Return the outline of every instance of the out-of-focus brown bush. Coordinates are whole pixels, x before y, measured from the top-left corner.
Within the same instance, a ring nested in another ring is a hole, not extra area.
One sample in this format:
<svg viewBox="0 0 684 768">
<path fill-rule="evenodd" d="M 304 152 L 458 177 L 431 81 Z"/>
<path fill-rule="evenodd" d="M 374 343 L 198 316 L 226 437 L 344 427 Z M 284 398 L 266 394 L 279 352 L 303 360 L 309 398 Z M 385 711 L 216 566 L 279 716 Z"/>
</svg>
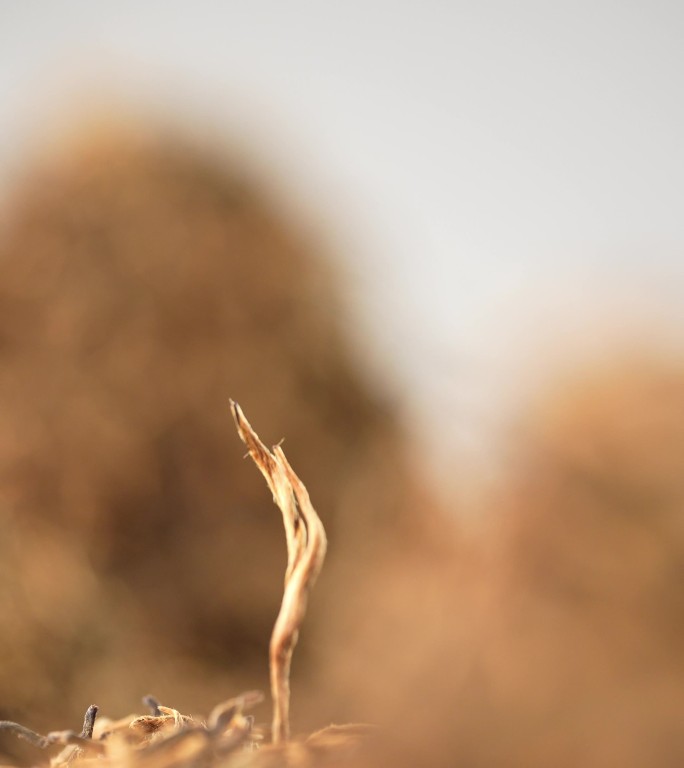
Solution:
<svg viewBox="0 0 684 768">
<path fill-rule="evenodd" d="M 246 687 L 268 689 L 267 646 L 282 591 L 286 553 L 281 519 L 255 469 L 246 462 L 229 413 L 228 397 L 238 399 L 266 440 L 287 439 L 287 455 L 306 482 L 329 531 L 330 555 L 296 659 L 295 716 L 305 714 L 318 651 L 316 629 L 335 608 L 325 596 L 343 579 L 345 590 L 335 590 L 340 610 L 362 591 L 370 562 L 416 518 L 422 490 L 404 455 L 403 439 L 392 407 L 373 393 L 348 351 L 335 314 L 340 301 L 333 273 L 262 194 L 222 161 L 176 142 L 116 132 L 84 136 L 26 177 L 10 199 L 0 243 L 0 607 L 0 716 L 54 729 L 56 715 L 71 723 L 92 700 L 114 715 L 135 708 L 141 694 L 152 692 L 179 708 L 199 710 Z"/>
<path fill-rule="evenodd" d="M 516 464 L 477 540 L 465 550 L 399 560 L 376 589 L 384 596 L 384 613 L 375 611 L 379 631 L 364 629 L 374 672 L 365 704 L 383 714 L 393 734 L 398 764 L 458 766 L 590 766 L 594 768 L 681 765 L 684 760 L 684 642 L 684 366 L 643 360 L 638 364 L 620 364 L 568 380 L 527 416 Z M 385 629 L 395 623 L 390 643 Z"/>
</svg>

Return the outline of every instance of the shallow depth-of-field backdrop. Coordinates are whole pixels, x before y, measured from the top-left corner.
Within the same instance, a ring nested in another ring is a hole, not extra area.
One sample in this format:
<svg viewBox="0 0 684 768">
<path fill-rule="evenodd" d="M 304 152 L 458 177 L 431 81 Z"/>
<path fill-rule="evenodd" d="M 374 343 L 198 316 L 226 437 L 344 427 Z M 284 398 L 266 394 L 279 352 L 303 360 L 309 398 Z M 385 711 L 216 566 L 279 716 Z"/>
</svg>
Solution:
<svg viewBox="0 0 684 768">
<path fill-rule="evenodd" d="M 77 727 L 88 704 L 115 718 L 140 710 L 146 693 L 183 712 L 206 714 L 217 702 L 253 688 L 268 692 L 268 643 L 282 594 L 287 552 L 281 516 L 234 430 L 228 399 L 237 400 L 266 444 L 282 443 L 327 529 L 330 553 L 311 599 L 292 667 L 292 727 L 299 736 L 336 721 L 380 724 L 384 749 L 362 765 L 633 768 L 677 766 L 684 762 L 684 400 L 682 183 L 679 14 L 600 2 L 590 10 L 558 4 L 555 13 L 524 2 L 514 16 L 502 2 L 490 18 L 474 8 L 350 3 L 346 12 L 265 3 L 261 11 L 205 1 L 188 16 L 162 3 L 102 5 L 102 18 L 78 1 L 40 10 L 31 3 L 0 6 L 0 485 L 0 717 L 45 731 Z M 0 764 L 36 765 L 36 752 L 7 733 L 0 735 Z M 253 714 L 267 728 L 271 715 L 269 698 Z"/>
</svg>

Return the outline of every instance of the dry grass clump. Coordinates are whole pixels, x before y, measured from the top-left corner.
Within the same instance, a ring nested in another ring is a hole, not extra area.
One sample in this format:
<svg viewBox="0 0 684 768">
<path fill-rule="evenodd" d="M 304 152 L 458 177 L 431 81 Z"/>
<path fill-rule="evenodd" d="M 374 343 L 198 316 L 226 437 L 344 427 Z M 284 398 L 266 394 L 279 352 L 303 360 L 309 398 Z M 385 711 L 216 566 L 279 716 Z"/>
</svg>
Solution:
<svg viewBox="0 0 684 768">
<path fill-rule="evenodd" d="M 176 765 L 207 765 L 218 759 L 224 758 L 240 748 L 256 749 L 263 737 L 253 726 L 253 717 L 244 715 L 245 711 L 262 700 L 262 695 L 254 691 L 218 705 L 205 720 L 183 715 L 177 710 L 160 705 L 152 696 L 144 697 L 152 712 L 147 715 L 131 715 L 114 721 L 104 717 L 97 718 L 98 708 L 94 705 L 87 709 L 83 728 L 79 734 L 73 731 L 53 731 L 43 736 L 23 726 L 8 721 L 0 722 L 0 730 L 11 732 L 40 749 L 63 747 L 50 761 L 51 768 L 61 768 L 68 765 L 91 766 L 140 766 L 165 768 Z"/>
<path fill-rule="evenodd" d="M 144 701 L 152 711 L 146 715 L 133 714 L 116 720 L 98 716 L 98 707 L 88 707 L 82 731 L 53 731 L 44 736 L 14 722 L 0 721 L 0 730 L 12 733 L 41 750 L 57 752 L 49 761 L 50 768 L 118 768 L 190 768 L 220 765 L 232 768 L 306 768 L 351 764 L 374 730 L 364 725 L 330 726 L 297 741 L 287 741 L 276 744 L 264 744 L 264 731 L 254 724 L 254 717 L 244 713 L 264 699 L 259 692 L 249 692 L 216 706 L 206 718 L 187 716 L 174 709 L 160 705 L 152 696 L 146 696 Z"/>
</svg>

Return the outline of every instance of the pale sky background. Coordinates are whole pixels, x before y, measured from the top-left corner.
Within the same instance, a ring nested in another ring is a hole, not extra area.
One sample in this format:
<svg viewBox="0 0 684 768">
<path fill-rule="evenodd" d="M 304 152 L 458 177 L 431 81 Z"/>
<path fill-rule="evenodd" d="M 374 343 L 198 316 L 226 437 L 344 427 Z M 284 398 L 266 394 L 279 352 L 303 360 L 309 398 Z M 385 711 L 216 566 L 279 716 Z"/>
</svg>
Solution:
<svg viewBox="0 0 684 768">
<path fill-rule="evenodd" d="M 650 328 L 677 345 L 684 335 L 684 4 L 675 1 L 473 2 L 350 0 L 343 2 L 280 0 L 168 2 L 0 0 L 0 171 L 17 167 L 25 142 L 48 139 L 55 115 L 69 101 L 108 93 L 141 108 L 174 116 L 199 136 L 248 136 L 262 169 L 270 169 L 283 199 L 326 235 L 353 278 L 348 307 L 358 335 L 366 334 L 366 355 L 403 400 L 408 418 L 426 417 L 422 438 L 434 449 L 453 444 L 475 461 L 489 454 L 502 426 L 548 363 L 610 339 L 637 339 Z"/>
</svg>

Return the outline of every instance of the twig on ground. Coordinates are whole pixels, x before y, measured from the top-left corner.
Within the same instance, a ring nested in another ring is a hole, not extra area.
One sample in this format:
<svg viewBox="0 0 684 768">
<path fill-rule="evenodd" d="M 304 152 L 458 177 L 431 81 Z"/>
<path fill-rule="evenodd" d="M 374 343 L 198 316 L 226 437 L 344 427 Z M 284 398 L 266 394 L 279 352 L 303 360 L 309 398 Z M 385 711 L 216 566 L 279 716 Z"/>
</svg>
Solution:
<svg viewBox="0 0 684 768">
<path fill-rule="evenodd" d="M 240 437 L 247 447 L 252 458 L 264 476 L 273 494 L 274 501 L 282 512 L 286 535 L 288 558 L 283 599 L 270 641 L 270 667 L 271 689 L 274 706 L 272 738 L 275 744 L 289 739 L 289 710 L 290 688 L 289 681 L 292 655 L 298 638 L 298 633 L 306 611 L 308 595 L 322 567 L 327 547 L 327 542 L 324 528 L 310 501 L 306 488 L 292 469 L 279 445 L 269 451 L 259 438 L 245 417 L 239 405 L 231 400 L 231 409 Z"/>
<path fill-rule="evenodd" d="M 83 727 L 80 736 L 84 739 L 90 739 L 92 738 L 95 721 L 98 711 L 97 705 L 91 705 L 87 710 L 85 714 Z"/>
</svg>

